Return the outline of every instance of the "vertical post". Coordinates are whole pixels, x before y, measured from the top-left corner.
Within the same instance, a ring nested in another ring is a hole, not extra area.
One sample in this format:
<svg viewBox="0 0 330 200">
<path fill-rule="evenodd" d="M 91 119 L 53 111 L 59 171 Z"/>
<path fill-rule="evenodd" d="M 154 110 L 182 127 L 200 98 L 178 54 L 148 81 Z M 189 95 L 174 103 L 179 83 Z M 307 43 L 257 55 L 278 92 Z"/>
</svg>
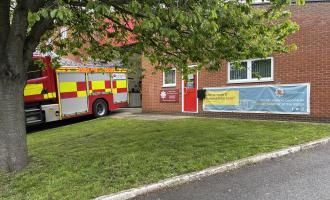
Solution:
<svg viewBox="0 0 330 200">
<path fill-rule="evenodd" d="M 129 94 L 128 81 L 128 73 L 126 69 L 126 82 L 127 96 L 127 101 L 128 105 L 130 101 Z"/>
<path fill-rule="evenodd" d="M 87 108 L 87 112 L 89 112 L 89 107 L 90 109 L 89 102 L 89 93 L 90 95 L 89 90 L 89 84 L 88 73 L 85 73 L 86 88 L 87 92 L 86 90 L 87 99 L 87 103 L 88 107 Z"/>
<path fill-rule="evenodd" d="M 62 111 L 61 100 L 60 89 L 60 85 L 58 75 L 58 73 L 55 69 L 56 82 L 57 88 L 58 102 L 59 108 L 60 120 L 62 120 Z"/>
</svg>

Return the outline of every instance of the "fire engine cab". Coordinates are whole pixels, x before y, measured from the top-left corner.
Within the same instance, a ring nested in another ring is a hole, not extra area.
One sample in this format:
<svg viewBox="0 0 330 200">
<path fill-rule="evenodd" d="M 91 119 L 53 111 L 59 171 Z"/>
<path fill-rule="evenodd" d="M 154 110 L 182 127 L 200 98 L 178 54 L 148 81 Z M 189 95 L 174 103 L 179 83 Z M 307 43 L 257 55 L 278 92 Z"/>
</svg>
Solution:
<svg viewBox="0 0 330 200">
<path fill-rule="evenodd" d="M 29 125 L 54 121 L 86 115 L 92 114 L 96 117 L 101 117 L 107 115 L 109 111 L 117 109 L 121 107 L 127 106 L 128 102 L 127 77 L 127 71 L 125 68 L 110 66 L 68 66 L 64 65 L 56 69 L 51 68 L 51 56 L 35 56 L 33 60 L 39 60 L 43 62 L 45 66 L 42 70 L 39 66 L 31 66 L 28 72 L 28 80 L 24 92 L 26 124 Z"/>
</svg>

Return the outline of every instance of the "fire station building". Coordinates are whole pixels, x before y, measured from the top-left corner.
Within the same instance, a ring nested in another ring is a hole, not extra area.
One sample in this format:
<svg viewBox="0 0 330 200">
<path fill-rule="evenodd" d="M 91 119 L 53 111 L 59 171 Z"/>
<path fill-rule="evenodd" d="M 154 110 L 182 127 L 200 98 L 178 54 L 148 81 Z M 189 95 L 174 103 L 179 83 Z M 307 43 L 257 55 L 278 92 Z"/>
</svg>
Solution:
<svg viewBox="0 0 330 200">
<path fill-rule="evenodd" d="M 298 50 L 285 54 L 275 54 L 267 58 L 242 60 L 243 70 L 236 70 L 229 62 L 216 72 L 204 70 L 189 75 L 186 81 L 182 80 L 182 75 L 175 69 L 165 72 L 158 72 L 153 74 L 154 68 L 146 58 L 142 58 L 142 66 L 144 70 L 144 77 L 142 81 L 142 108 L 143 112 L 179 113 L 193 115 L 238 118 L 269 119 L 282 120 L 315 121 L 330 121 L 330 1 L 306 1 L 305 6 L 290 5 L 294 20 L 300 25 L 300 29 L 288 38 L 288 42 L 297 44 Z M 255 74 L 259 74 L 257 78 Z"/>
</svg>

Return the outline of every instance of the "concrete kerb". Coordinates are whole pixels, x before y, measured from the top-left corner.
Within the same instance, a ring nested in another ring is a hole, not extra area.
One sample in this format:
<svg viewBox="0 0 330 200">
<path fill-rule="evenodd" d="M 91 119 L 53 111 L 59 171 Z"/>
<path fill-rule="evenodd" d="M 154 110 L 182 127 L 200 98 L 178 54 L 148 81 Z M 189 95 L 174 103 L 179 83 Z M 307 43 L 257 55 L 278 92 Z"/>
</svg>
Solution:
<svg viewBox="0 0 330 200">
<path fill-rule="evenodd" d="M 288 148 L 275 151 L 268 153 L 261 154 L 245 158 L 217 166 L 208 168 L 197 172 L 194 172 L 177 176 L 160 181 L 160 182 L 131 189 L 108 195 L 98 197 L 93 200 L 124 200 L 132 198 L 148 193 L 179 185 L 193 181 L 198 180 L 204 177 L 236 169 L 248 164 L 256 163 L 262 161 L 280 157 L 293 153 L 295 153 L 304 150 L 310 149 L 317 146 L 326 144 L 330 142 L 330 137 L 317 140 L 303 144 L 294 146 Z"/>
</svg>

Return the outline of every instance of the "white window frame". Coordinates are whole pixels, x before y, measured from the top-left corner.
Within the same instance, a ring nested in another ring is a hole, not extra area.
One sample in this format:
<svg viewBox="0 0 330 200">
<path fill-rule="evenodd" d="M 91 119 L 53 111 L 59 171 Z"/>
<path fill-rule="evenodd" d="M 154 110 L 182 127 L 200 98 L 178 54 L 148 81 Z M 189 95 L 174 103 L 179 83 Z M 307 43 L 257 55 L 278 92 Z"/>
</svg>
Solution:
<svg viewBox="0 0 330 200">
<path fill-rule="evenodd" d="M 66 27 L 62 27 L 60 30 L 60 38 L 62 39 L 66 39 L 68 36 L 67 31 L 68 31 Z"/>
<path fill-rule="evenodd" d="M 266 58 L 262 58 L 252 59 L 242 60 L 239 62 L 246 62 L 247 64 L 247 78 L 245 79 L 241 79 L 231 80 L 230 77 L 231 62 L 228 62 L 227 69 L 227 83 L 246 83 L 265 82 L 269 82 L 274 81 L 274 61 L 273 57 L 270 57 Z M 252 78 L 252 61 L 261 60 L 267 60 L 270 59 L 271 61 L 271 77 L 259 78 L 261 79 L 256 78 Z"/>
<path fill-rule="evenodd" d="M 176 75 L 177 75 L 176 71 L 177 73 L 176 68 L 174 68 L 170 69 L 175 71 L 175 76 L 174 83 L 168 84 L 165 83 L 165 71 L 163 71 L 163 86 L 161 87 L 176 87 L 176 82 L 177 84 Z"/>
<path fill-rule="evenodd" d="M 252 5 L 267 4 L 271 3 L 270 2 L 270 0 L 252 0 Z M 246 0 L 239 0 L 239 3 L 246 3 Z"/>
</svg>

